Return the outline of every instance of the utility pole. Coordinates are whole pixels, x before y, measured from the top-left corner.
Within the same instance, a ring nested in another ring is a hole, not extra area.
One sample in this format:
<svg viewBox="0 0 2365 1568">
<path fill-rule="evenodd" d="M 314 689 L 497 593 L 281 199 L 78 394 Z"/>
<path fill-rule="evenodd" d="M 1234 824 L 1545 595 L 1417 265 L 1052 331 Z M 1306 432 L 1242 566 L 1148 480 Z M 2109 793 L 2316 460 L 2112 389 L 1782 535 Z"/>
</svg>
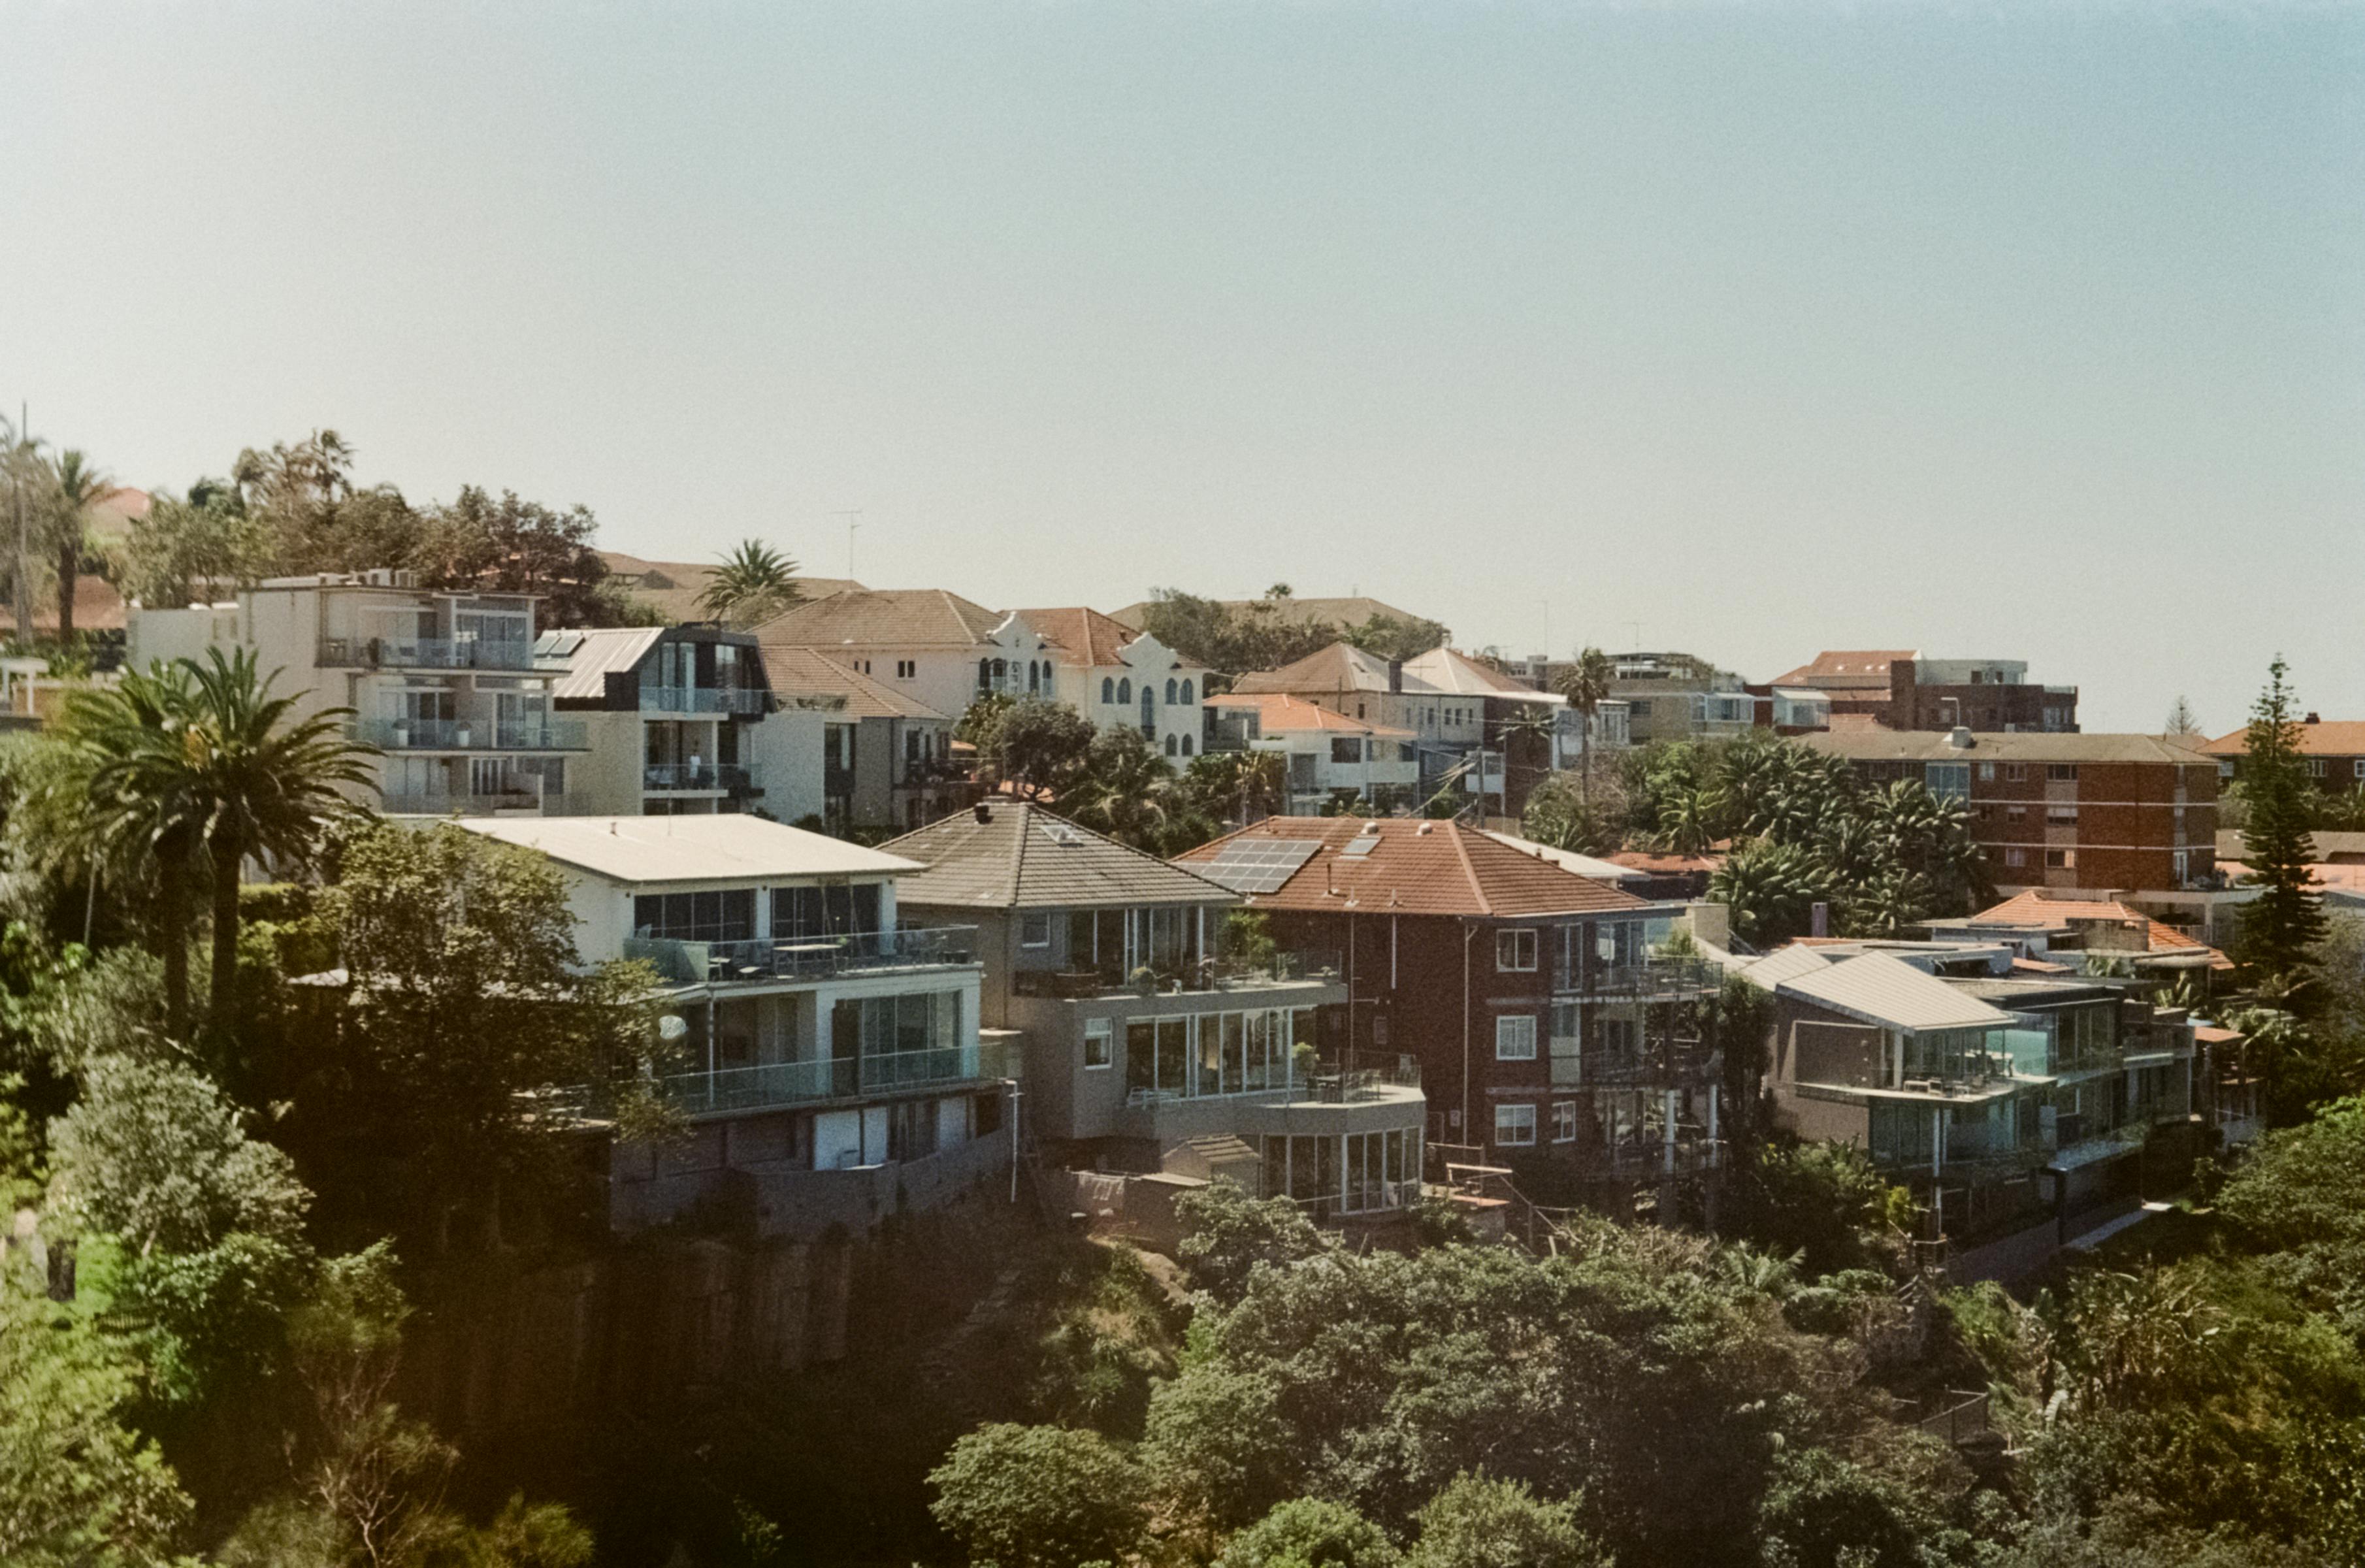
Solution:
<svg viewBox="0 0 2365 1568">
<path fill-rule="evenodd" d="M 857 520 L 862 514 L 863 509 L 856 508 L 835 511 L 832 515 L 847 520 L 847 558 L 846 574 L 850 582 L 855 575 L 856 533 L 860 524 Z"/>
</svg>

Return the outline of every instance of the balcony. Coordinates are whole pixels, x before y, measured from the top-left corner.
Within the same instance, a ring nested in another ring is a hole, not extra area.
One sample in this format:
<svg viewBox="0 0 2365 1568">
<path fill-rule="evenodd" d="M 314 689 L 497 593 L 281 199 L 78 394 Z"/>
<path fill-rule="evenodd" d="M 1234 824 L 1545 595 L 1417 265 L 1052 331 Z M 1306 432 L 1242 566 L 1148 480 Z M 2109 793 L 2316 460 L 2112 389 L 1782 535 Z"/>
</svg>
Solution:
<svg viewBox="0 0 2365 1568">
<path fill-rule="evenodd" d="M 1153 994 L 1197 994 L 1334 980 L 1340 973 L 1341 952 L 1336 949 L 1280 950 L 1261 958 L 1221 958 L 1188 969 L 1171 967 L 1154 968 L 1151 980 L 1136 981 L 1115 964 L 1071 970 L 1020 970 L 1012 977 L 1014 995 L 1070 1000 L 1141 993 L 1146 984 Z"/>
<path fill-rule="evenodd" d="M 658 1081 L 658 1094 L 669 1105 L 690 1115 L 755 1110 L 833 1101 L 845 1101 L 1007 1077 L 999 1045 L 972 1042 L 964 1045 L 857 1057 L 788 1062 L 670 1075 Z"/>
<path fill-rule="evenodd" d="M 1126 1107 L 1132 1110 L 1215 1100 L 1238 1101 L 1272 1104 L 1370 1104 L 1417 1097 L 1422 1086 L 1418 1059 L 1400 1056 L 1393 1067 L 1349 1070 L 1320 1063 L 1304 1077 L 1296 1077 L 1295 1058 L 1283 1056 L 1269 1063 L 1252 1063 L 1236 1077 L 1230 1064 L 1220 1070 L 1201 1065 L 1198 1073 L 1186 1072 L 1179 1081 L 1127 1087 Z"/>
<path fill-rule="evenodd" d="M 587 797 L 558 794 L 539 794 L 521 790 L 494 793 L 441 793 L 432 792 L 388 794 L 381 801 L 379 811 L 386 815 L 465 816 L 576 815 L 588 812 Z"/>
<path fill-rule="evenodd" d="M 354 721 L 346 726 L 350 737 L 389 752 L 473 751 L 478 752 L 583 750 L 588 748 L 586 727 L 581 722 L 558 720 L 396 719 Z"/>
<path fill-rule="evenodd" d="M 1554 961 L 1553 986 L 1556 992 L 1608 1001 L 1642 1002 L 1697 1001 L 1719 991 L 1725 974 L 1720 966 L 1698 959 L 1655 959 L 1638 964 L 1572 963 L 1564 958 Z"/>
<path fill-rule="evenodd" d="M 772 939 L 704 942 L 639 936 L 626 938 L 622 957 L 649 962 L 664 979 L 676 984 L 717 983 L 746 984 L 783 980 L 820 980 L 845 974 L 902 969 L 973 966 L 977 961 L 977 927 L 915 928 L 818 936 L 788 936 Z"/>
<path fill-rule="evenodd" d="M 524 671 L 535 669 L 532 641 L 519 639 L 367 637 L 364 638 L 323 638 L 319 644 L 318 665 L 332 668 Z"/>
<path fill-rule="evenodd" d="M 733 715 L 758 715 L 769 711 L 770 698 L 767 690 L 742 688 L 659 687 L 644 686 L 639 693 L 639 711 L 645 712 Z"/>
<path fill-rule="evenodd" d="M 736 793 L 751 792 L 756 787 L 753 770 L 743 765 L 717 764 L 708 765 L 666 764 L 644 766 L 643 789 L 648 791 L 727 791 Z"/>
<path fill-rule="evenodd" d="M 1564 1056 L 1556 1049 L 1552 1059 L 1550 1080 L 1552 1087 L 1672 1087 L 1701 1077 L 1715 1067 L 1715 1054 L 1697 1039 L 1681 1039 L 1638 1049 L 1611 1052 L 1598 1050 Z"/>
</svg>

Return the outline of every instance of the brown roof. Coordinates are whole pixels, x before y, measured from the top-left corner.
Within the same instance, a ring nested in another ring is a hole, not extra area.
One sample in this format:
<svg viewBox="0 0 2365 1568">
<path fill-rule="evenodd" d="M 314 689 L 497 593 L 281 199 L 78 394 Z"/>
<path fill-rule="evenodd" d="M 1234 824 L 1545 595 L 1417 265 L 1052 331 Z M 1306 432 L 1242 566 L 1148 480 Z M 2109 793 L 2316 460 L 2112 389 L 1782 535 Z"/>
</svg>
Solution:
<svg viewBox="0 0 2365 1568">
<path fill-rule="evenodd" d="M 766 644 L 834 649 L 843 647 L 972 647 L 983 641 L 1005 617 L 945 589 L 878 590 L 852 588 L 791 609 L 756 629 Z"/>
<path fill-rule="evenodd" d="M 1612 864 L 1657 876 L 1712 873 L 1721 866 L 1725 857 L 1720 854 L 1693 855 L 1620 850 L 1602 857 Z"/>
<path fill-rule="evenodd" d="M 928 706 L 827 656 L 817 649 L 762 644 L 760 650 L 768 686 L 782 701 L 793 705 L 798 699 L 844 698 L 846 712 L 855 718 L 905 718 L 949 722 L 947 717 Z"/>
<path fill-rule="evenodd" d="M 2318 721 L 2295 724 L 2300 753 L 2312 756 L 2365 756 L 2365 721 Z M 2213 756 L 2238 757 L 2247 754 L 2247 727 L 2208 742 L 2201 748 Z"/>
<path fill-rule="evenodd" d="M 2211 760 L 2196 749 L 2199 742 L 2150 734 L 2038 732 L 1978 733 L 1967 746 L 1956 746 L 1946 731 L 1835 730 L 1799 735 L 1799 743 L 1852 761 L 1935 761 L 1940 762 L 2020 761 L 2047 763 L 2151 763 L 2192 766 Z"/>
<path fill-rule="evenodd" d="M 1232 689 L 1245 693 L 1282 692 L 1385 693 L 1390 689 L 1389 661 L 1340 641 L 1277 670 L 1252 672 L 1239 677 Z M 1407 669 L 1401 677 L 1404 691 L 1429 695 L 1438 689 Z"/>
<path fill-rule="evenodd" d="M 2030 890 L 1970 917 L 1973 924 L 2042 927 L 2087 921 L 2138 924 L 2145 933 L 2147 950 L 2157 952 L 2206 952 L 2214 968 L 2232 968 L 2229 960 L 2202 942 L 2116 901 L 2056 898 L 2040 890 Z"/>
<path fill-rule="evenodd" d="M 1088 607 L 1020 610 L 1016 614 L 1063 657 L 1061 663 L 1082 667 L 1100 667 L 1119 664 L 1120 651 L 1141 634 L 1138 631 Z M 1194 662 L 1177 658 L 1177 667 L 1199 668 Z"/>
<path fill-rule="evenodd" d="M 1273 734 L 1317 730 L 1362 734 L 1384 739 L 1410 740 L 1416 738 L 1414 732 L 1357 720 L 1283 693 L 1227 693 L 1206 699 L 1207 707 L 1257 711 L 1263 732 Z"/>
<path fill-rule="evenodd" d="M 1149 904 L 1237 904 L 1239 895 L 1203 877 L 1075 824 L 1035 803 L 997 799 L 941 819 L 882 846 L 884 851 L 920 862 L 926 869 L 897 879 L 898 905 L 1044 909 L 1135 906 Z"/>
<path fill-rule="evenodd" d="M 1548 705 L 1565 705 L 1566 699 L 1559 694 L 1541 691 L 1455 650 L 1440 647 L 1405 662 L 1407 680 L 1415 679 L 1438 690 L 1461 695 L 1494 696 L 1509 700 Z"/>
<path fill-rule="evenodd" d="M 1211 867 L 1222 862 L 1229 850 L 1250 849 L 1261 842 L 1294 841 L 1314 845 L 1314 851 L 1274 891 L 1249 896 L 1250 906 L 1284 910 L 1504 917 L 1648 907 L 1642 901 L 1451 821 L 1402 818 L 1381 819 L 1277 817 L 1227 835 L 1177 857 L 1185 866 Z M 1376 842 L 1360 855 L 1344 854 L 1348 845 L 1365 835 Z"/>
<path fill-rule="evenodd" d="M 1890 681 L 1889 666 L 1893 661 L 1916 659 L 1918 650 L 1829 650 L 1819 653 L 1815 659 L 1775 678 L 1771 684 L 1809 686 L 1828 690 L 1842 689 L 1889 689 Z"/>
<path fill-rule="evenodd" d="M 674 623 L 712 618 L 697 602 L 716 573 L 718 565 L 650 560 L 618 551 L 597 551 L 611 575 L 634 598 L 644 601 Z M 808 601 L 863 586 L 850 579 L 801 576 L 792 580 Z"/>
</svg>

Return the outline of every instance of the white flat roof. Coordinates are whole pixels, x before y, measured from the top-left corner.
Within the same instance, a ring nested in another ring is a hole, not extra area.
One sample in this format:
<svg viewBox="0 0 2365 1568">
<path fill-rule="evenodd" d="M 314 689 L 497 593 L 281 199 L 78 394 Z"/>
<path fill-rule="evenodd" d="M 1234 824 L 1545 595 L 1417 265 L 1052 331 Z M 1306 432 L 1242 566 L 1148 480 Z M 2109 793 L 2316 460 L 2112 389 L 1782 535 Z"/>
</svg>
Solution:
<svg viewBox="0 0 2365 1568">
<path fill-rule="evenodd" d="M 636 884 L 851 875 L 893 875 L 922 869 L 917 862 L 750 815 L 727 813 L 708 815 L 459 818 L 457 825 L 488 837 L 540 851 L 551 858 L 618 882 Z"/>
<path fill-rule="evenodd" d="M 1909 1031 L 2000 1027 L 2011 1025 L 2011 1016 L 1960 990 L 1890 956 L 1873 952 L 1779 980 L 1777 989 L 1877 1025 Z"/>
</svg>

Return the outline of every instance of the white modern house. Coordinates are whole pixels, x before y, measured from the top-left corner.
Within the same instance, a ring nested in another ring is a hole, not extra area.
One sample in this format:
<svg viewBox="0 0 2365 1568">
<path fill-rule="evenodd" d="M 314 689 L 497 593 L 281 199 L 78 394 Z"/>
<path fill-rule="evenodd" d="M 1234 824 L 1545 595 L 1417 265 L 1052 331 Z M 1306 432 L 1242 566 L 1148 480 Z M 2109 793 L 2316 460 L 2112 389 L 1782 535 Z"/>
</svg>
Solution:
<svg viewBox="0 0 2365 1568">
<path fill-rule="evenodd" d="M 809 1237 L 835 1223 L 858 1231 L 899 1207 L 924 1207 L 959 1195 L 1008 1166 L 1010 1085 L 997 1047 L 980 1044 L 980 975 L 973 926 L 905 930 L 897 920 L 896 881 L 922 868 L 911 860 L 743 814 L 464 820 L 467 830 L 544 855 L 563 871 L 583 961 L 637 958 L 657 970 L 666 1031 L 681 1041 L 683 1061 L 660 1085 L 665 1098 L 689 1116 L 693 1134 L 684 1146 L 615 1146 L 610 1170 L 611 1220 L 621 1230 L 666 1222 L 727 1193 L 749 1198 L 764 1233 Z"/>
<path fill-rule="evenodd" d="M 583 722 L 554 716 L 554 686 L 563 667 L 537 652 L 534 596 L 421 588 L 409 572 L 378 571 L 267 579 L 226 602 L 163 611 L 133 606 L 128 616 L 128 656 L 135 667 L 182 657 L 202 660 L 207 648 L 251 651 L 278 693 L 297 697 L 297 711 L 309 715 L 340 706 L 356 710 L 352 734 L 385 753 L 377 767 L 384 809 L 390 812 L 543 815 L 578 809 L 570 790 L 588 744 Z"/>
</svg>

